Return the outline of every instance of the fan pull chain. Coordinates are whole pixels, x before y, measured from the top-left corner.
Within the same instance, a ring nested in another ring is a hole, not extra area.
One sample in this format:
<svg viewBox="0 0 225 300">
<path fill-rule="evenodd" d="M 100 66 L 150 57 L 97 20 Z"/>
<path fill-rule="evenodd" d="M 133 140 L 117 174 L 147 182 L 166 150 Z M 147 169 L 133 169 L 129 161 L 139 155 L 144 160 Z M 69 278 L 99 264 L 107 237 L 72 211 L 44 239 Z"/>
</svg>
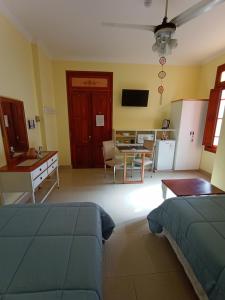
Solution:
<svg viewBox="0 0 225 300">
<path fill-rule="evenodd" d="M 163 80 L 166 76 L 166 72 L 163 70 L 163 66 L 166 62 L 166 58 L 164 57 L 160 57 L 159 62 L 160 64 L 162 69 L 161 70 L 158 74 L 158 78 L 159 77 L 161 81 L 161 85 L 158 88 L 158 92 L 160 95 L 160 105 L 162 105 L 163 97 L 164 88 L 163 84 Z"/>
</svg>

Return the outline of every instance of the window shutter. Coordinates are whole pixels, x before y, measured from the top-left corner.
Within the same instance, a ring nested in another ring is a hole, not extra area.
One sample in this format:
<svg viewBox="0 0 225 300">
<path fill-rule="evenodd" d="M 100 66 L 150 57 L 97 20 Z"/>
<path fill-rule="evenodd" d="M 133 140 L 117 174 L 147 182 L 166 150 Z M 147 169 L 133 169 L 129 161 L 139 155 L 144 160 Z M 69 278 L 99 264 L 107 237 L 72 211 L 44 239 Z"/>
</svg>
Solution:
<svg viewBox="0 0 225 300">
<path fill-rule="evenodd" d="M 224 70 L 225 72 L 225 64 L 221 65 L 217 68 L 217 73 L 215 83 L 215 87 L 218 86 L 224 86 L 224 82 L 225 81 L 221 82 L 221 75 L 223 72 Z"/>
<path fill-rule="evenodd" d="M 205 145 L 207 147 L 212 147 L 213 145 L 213 141 L 216 125 L 217 118 L 219 106 L 221 89 L 219 88 L 215 88 L 210 91 L 210 95 L 208 107 L 207 115 L 206 119 L 204 135 L 203 140 L 203 145 Z"/>
</svg>

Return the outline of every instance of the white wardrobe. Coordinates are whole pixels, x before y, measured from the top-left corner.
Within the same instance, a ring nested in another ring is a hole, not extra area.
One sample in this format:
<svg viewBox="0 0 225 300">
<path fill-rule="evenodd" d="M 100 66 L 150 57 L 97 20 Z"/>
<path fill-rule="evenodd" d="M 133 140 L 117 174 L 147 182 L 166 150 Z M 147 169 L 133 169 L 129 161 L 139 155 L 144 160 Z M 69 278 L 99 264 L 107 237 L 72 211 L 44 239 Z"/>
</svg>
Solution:
<svg viewBox="0 0 225 300">
<path fill-rule="evenodd" d="M 171 115 L 171 128 L 177 129 L 173 136 L 176 140 L 176 145 L 174 163 L 174 170 L 195 170 L 199 169 L 202 150 L 203 149 L 202 142 L 204 131 L 208 102 L 207 100 L 181 99 L 172 102 Z"/>
</svg>

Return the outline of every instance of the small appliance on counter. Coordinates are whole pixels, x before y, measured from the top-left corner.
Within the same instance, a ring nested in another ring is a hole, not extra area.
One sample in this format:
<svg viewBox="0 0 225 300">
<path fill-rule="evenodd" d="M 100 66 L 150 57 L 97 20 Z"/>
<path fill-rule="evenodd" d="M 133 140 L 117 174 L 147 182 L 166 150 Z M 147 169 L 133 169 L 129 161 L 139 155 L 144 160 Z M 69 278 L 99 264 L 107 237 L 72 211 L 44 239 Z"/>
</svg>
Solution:
<svg viewBox="0 0 225 300">
<path fill-rule="evenodd" d="M 166 119 L 164 119 L 162 123 L 162 129 L 169 129 L 170 124 L 170 120 Z"/>
</svg>

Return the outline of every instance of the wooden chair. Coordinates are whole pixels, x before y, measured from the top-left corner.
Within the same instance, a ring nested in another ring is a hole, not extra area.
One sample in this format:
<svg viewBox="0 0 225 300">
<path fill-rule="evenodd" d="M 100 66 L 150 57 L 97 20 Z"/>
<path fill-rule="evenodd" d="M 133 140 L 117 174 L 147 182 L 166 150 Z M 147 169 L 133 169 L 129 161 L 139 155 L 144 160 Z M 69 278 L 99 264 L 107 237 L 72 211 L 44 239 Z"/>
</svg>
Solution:
<svg viewBox="0 0 225 300">
<path fill-rule="evenodd" d="M 113 169 L 113 180 L 115 184 L 116 174 L 116 168 L 123 166 L 123 161 L 118 158 L 116 158 L 115 151 L 115 146 L 113 141 L 111 140 L 107 141 L 103 141 L 103 155 L 104 161 L 105 177 L 106 175 L 107 166 L 112 167 Z"/>
</svg>

